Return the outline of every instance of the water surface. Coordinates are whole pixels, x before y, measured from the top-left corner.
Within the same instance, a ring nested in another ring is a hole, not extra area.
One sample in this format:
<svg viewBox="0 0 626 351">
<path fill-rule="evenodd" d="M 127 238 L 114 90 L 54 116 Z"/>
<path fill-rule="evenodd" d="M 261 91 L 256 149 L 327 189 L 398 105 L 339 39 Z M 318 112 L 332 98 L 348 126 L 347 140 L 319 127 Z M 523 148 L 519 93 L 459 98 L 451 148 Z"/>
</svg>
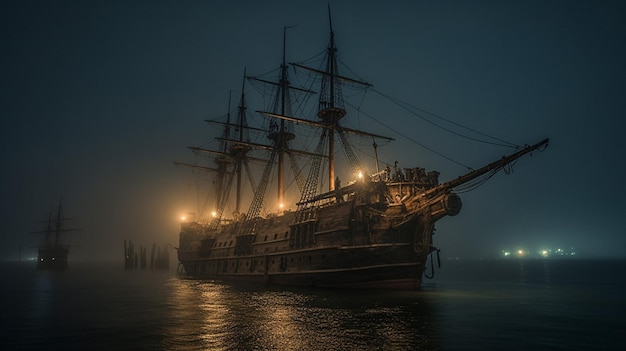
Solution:
<svg viewBox="0 0 626 351">
<path fill-rule="evenodd" d="M 626 261 L 539 260 L 481 261 L 444 261 L 434 280 L 426 280 L 420 291 L 389 292 L 381 291 L 351 291 L 226 284 L 218 281 L 200 280 L 179 276 L 173 271 L 127 271 L 119 264 L 72 263 L 70 269 L 60 272 L 38 271 L 30 264 L 6 263 L 2 270 L 7 283 L 2 290 L 3 329 L 1 333 L 3 349 L 12 349 L 201 350 L 378 350 L 590 349 L 619 349 L 626 345 L 620 333 L 626 317 L 626 286 L 622 278 Z"/>
</svg>

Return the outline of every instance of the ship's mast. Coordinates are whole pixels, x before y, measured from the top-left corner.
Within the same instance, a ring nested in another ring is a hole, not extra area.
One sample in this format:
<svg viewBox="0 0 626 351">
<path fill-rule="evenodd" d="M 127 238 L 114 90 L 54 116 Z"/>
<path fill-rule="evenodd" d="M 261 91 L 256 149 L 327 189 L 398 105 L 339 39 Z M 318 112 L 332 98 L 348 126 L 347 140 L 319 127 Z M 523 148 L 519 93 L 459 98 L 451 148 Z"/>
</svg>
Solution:
<svg viewBox="0 0 626 351">
<path fill-rule="evenodd" d="M 306 182 L 301 186 L 301 198 L 299 203 L 308 203 L 307 200 L 317 195 L 319 184 L 320 168 L 323 158 L 328 158 L 329 166 L 329 188 L 332 192 L 335 188 L 335 136 L 338 135 L 353 169 L 360 169 L 358 159 L 347 139 L 346 133 L 392 140 L 394 139 L 349 128 L 342 127 L 338 121 L 346 115 L 341 86 L 344 81 L 357 86 L 370 87 L 368 83 L 339 75 L 337 60 L 337 51 L 329 6 L 328 10 L 330 27 L 330 42 L 327 51 L 324 69 L 314 69 L 298 63 L 290 63 L 295 67 L 304 69 L 321 76 L 322 80 L 319 96 L 318 113 L 318 122 L 289 115 L 289 111 L 280 112 L 276 107 L 273 113 L 258 111 L 264 115 L 282 120 L 281 123 L 287 121 L 304 124 L 322 129 L 322 133 L 314 152 L 308 154 L 313 157 Z M 278 130 L 278 122 L 270 122 L 270 129 Z M 287 147 L 287 154 L 291 157 L 294 150 Z M 280 95 L 287 101 L 289 94 Z M 283 88 L 294 89 L 293 87 L 284 84 Z M 286 102 L 285 109 L 290 107 Z M 283 70 L 287 70 L 283 62 Z M 284 82 L 288 83 L 285 76 Z M 300 91 L 308 91 L 295 88 Z"/>
<path fill-rule="evenodd" d="M 251 149 L 243 144 L 233 144 L 231 147 L 231 152 L 237 155 L 236 158 L 237 161 L 235 167 L 236 177 L 236 195 L 235 212 L 239 214 L 241 203 L 242 170 L 245 160 L 245 154 Z M 238 126 L 239 132 L 238 139 L 239 143 L 244 141 L 244 130 L 247 125 L 245 98 L 245 81 L 246 73 L 244 68 L 244 74 L 242 82 L 242 89 L 239 107 L 238 108 Z"/>
<path fill-rule="evenodd" d="M 256 144 L 251 146 L 258 148 L 270 150 L 275 153 L 278 165 L 277 176 L 277 194 L 278 206 L 283 207 L 285 200 L 285 155 L 289 156 L 290 163 L 296 183 L 301 191 L 304 186 L 304 181 L 300 174 L 300 170 L 295 159 L 294 155 L 301 155 L 309 157 L 313 154 L 300 150 L 292 149 L 289 142 L 295 138 L 293 130 L 293 121 L 282 118 L 271 118 L 269 122 L 269 131 L 267 136 L 272 142 L 272 147 Z M 277 81 L 270 81 L 257 77 L 248 77 L 249 79 L 276 87 L 276 93 L 273 95 L 274 99 L 271 113 L 262 111 L 257 111 L 269 117 L 273 117 L 291 115 L 292 109 L 292 92 L 295 91 L 309 95 L 316 92 L 306 89 L 292 86 L 288 78 L 288 66 L 286 60 L 286 30 L 291 27 L 283 27 L 283 53 L 280 68 L 280 74 Z"/>
<path fill-rule="evenodd" d="M 57 247 L 59 244 L 59 238 L 61 233 L 62 219 L 61 215 L 62 211 L 62 205 L 60 201 L 57 214 L 56 227 L 55 236 L 54 247 Z"/>
<path fill-rule="evenodd" d="M 201 218 L 206 215 L 207 207 L 211 211 L 210 215 L 213 217 L 212 221 L 216 220 L 216 224 L 220 222 L 217 213 L 222 214 L 221 207 L 225 203 L 228 196 L 228 189 L 225 187 L 230 183 L 227 178 L 229 165 L 234 163 L 229 151 L 229 146 L 231 141 L 230 132 L 232 126 L 230 109 L 232 97 L 232 91 L 229 91 L 228 100 L 227 118 L 225 123 L 212 120 L 204 120 L 210 124 L 218 124 L 223 127 L 221 138 L 217 138 L 220 143 L 218 150 L 210 150 L 197 147 L 188 147 L 196 154 L 206 154 L 214 157 L 213 160 L 218 167 L 214 168 L 180 162 L 172 162 L 177 166 L 182 166 L 205 172 L 215 173 L 214 184 L 215 195 L 214 199 L 211 192 L 207 195 L 205 200 L 202 205 L 198 204 L 198 208 Z"/>
<path fill-rule="evenodd" d="M 45 233 L 46 233 L 45 237 L 44 246 L 50 246 L 50 237 L 53 231 L 52 226 L 53 221 L 52 218 L 52 210 L 50 210 L 48 219 L 47 226 Z"/>
<path fill-rule="evenodd" d="M 223 134 L 224 140 L 222 142 L 221 149 L 222 155 L 216 157 L 214 161 L 218 167 L 218 171 L 216 185 L 216 191 L 215 208 L 219 208 L 220 204 L 223 202 L 224 190 L 223 192 L 224 182 L 225 178 L 229 161 L 225 156 L 228 150 L 228 141 L 230 137 L 231 117 L 230 108 L 231 110 L 231 104 L 232 92 L 229 90 L 228 101 L 227 120 L 225 125 Z"/>
<path fill-rule="evenodd" d="M 255 187 L 248 164 L 248 160 L 266 162 L 268 161 L 247 155 L 252 149 L 248 134 L 249 130 L 265 131 L 265 129 L 254 128 L 247 125 L 245 90 L 246 73 L 244 68 L 244 73 L 242 81 L 242 88 L 237 118 L 233 123 L 230 112 L 231 96 L 229 92 L 229 106 L 226 123 L 212 120 L 204 120 L 208 123 L 223 125 L 224 129 L 222 136 L 215 138 L 220 141 L 219 150 L 211 150 L 198 147 L 189 147 L 194 152 L 215 156 L 214 161 L 218 167 L 212 168 L 178 162 L 173 164 L 210 172 L 214 172 L 218 174 L 216 181 L 216 205 L 209 227 L 216 230 L 222 220 L 222 216 L 226 206 L 231 197 L 232 182 L 236 182 L 236 192 L 233 213 L 238 216 L 241 210 L 243 190 L 243 172 L 246 171 L 253 190 Z M 230 133 L 234 127 L 235 134 Z"/>
<path fill-rule="evenodd" d="M 285 190 L 284 181 L 284 158 L 285 152 L 289 149 L 288 142 L 294 139 L 295 135 L 291 132 L 286 130 L 286 121 L 281 119 L 278 131 L 272 129 L 267 137 L 274 142 L 274 146 L 278 154 L 277 186 L 278 196 L 278 203 L 281 207 L 284 203 L 284 194 Z M 288 78 L 288 67 L 286 63 L 286 33 L 287 27 L 284 27 L 283 34 L 283 53 L 281 67 L 281 74 L 278 85 L 278 93 L 276 97 L 279 101 L 275 105 L 275 112 L 282 114 L 280 115 L 291 114 L 287 110 L 290 106 L 288 101 L 288 90 L 290 84 Z M 271 125 L 275 125 L 274 119 Z"/>
<path fill-rule="evenodd" d="M 329 192 L 335 189 L 334 150 L 335 132 L 338 128 L 338 121 L 347 114 L 343 106 L 343 99 L 341 89 L 341 85 L 337 83 L 337 77 L 339 76 L 336 53 L 337 49 L 335 45 L 331 14 L 329 5 L 328 10 L 330 33 L 330 42 L 327 51 L 326 69 L 322 79 L 322 84 L 319 101 L 318 117 L 330 128 L 327 129 L 328 135 L 328 142 L 329 172 L 328 176 L 329 182 Z"/>
</svg>

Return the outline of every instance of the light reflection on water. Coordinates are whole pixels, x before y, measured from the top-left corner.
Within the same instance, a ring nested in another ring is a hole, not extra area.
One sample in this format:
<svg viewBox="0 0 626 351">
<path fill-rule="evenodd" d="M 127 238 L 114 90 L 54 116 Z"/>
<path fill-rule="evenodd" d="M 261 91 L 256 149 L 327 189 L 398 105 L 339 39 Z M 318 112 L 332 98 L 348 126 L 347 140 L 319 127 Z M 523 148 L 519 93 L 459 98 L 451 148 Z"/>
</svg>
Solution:
<svg viewBox="0 0 626 351">
<path fill-rule="evenodd" d="M 301 289 L 291 289 L 236 285 L 228 285 L 217 282 L 188 279 L 173 279 L 168 282 L 173 290 L 169 304 L 173 306 L 170 327 L 166 329 L 165 348 L 188 349 L 296 350 L 397 349 L 436 349 L 437 341 L 432 320 L 432 305 L 416 292 L 389 293 L 385 292 L 353 292 Z"/>
<path fill-rule="evenodd" d="M 626 346 L 622 336 L 623 322 L 626 318 L 626 283 L 621 277 L 626 269 L 626 261 L 560 262 L 447 262 L 435 280 L 426 281 L 421 291 L 396 292 L 331 290 L 239 285 L 185 278 L 172 272 L 148 271 L 124 271 L 120 265 L 77 265 L 65 272 L 38 271 L 31 267 L 0 265 L 0 273 L 6 283 L 0 290 L 0 305 L 4 327 L 0 329 L 1 349 L 130 350 L 387 350 L 423 350 L 550 349 L 621 349 Z"/>
</svg>

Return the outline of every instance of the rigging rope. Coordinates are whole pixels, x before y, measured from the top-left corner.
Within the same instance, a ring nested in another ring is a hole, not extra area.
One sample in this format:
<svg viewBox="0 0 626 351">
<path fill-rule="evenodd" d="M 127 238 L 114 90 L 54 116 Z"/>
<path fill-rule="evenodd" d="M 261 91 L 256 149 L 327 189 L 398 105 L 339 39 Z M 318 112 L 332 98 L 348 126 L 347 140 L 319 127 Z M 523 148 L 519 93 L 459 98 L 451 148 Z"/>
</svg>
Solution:
<svg viewBox="0 0 626 351">
<path fill-rule="evenodd" d="M 341 129 L 337 129 L 344 153 L 350 164 L 351 168 L 353 174 L 358 174 L 361 170 L 361 165 L 358 157 L 348 139 L 346 133 Z"/>
<path fill-rule="evenodd" d="M 382 123 L 372 116 L 362 111 L 359 112 L 361 113 L 375 122 L 387 128 L 393 132 L 403 137 L 421 147 L 439 156 L 460 166 L 468 169 L 472 168 L 443 154 L 415 140 L 409 136 L 394 128 L 387 124 Z M 354 108 L 356 107 L 348 102 L 347 104 Z"/>
<path fill-rule="evenodd" d="M 518 149 L 521 147 L 515 144 L 468 127 L 445 118 L 441 116 L 405 102 L 387 95 L 377 90 L 372 88 L 374 92 L 394 103 L 409 112 L 423 120 L 435 126 L 452 134 L 471 140 L 482 143 Z M 475 138 L 455 132 L 436 123 L 428 119 L 422 115 L 408 108 L 409 107 L 430 115 L 434 117 L 456 126 L 470 131 L 494 140 L 498 141 L 499 143 L 492 142 Z"/>
</svg>

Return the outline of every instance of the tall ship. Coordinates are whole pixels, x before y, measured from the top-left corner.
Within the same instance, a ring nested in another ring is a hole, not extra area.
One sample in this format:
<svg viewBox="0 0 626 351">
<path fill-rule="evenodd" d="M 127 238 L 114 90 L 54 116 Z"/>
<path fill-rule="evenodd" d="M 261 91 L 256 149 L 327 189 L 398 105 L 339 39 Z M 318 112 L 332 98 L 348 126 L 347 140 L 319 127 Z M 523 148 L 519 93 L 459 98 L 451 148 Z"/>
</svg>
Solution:
<svg viewBox="0 0 626 351">
<path fill-rule="evenodd" d="M 42 231 L 32 232 L 40 235 L 36 268 L 39 269 L 62 270 L 67 269 L 68 265 L 68 259 L 70 248 L 70 238 L 68 233 L 79 230 L 78 228 L 67 228 L 67 222 L 74 218 L 63 218 L 62 211 L 62 205 L 60 202 L 55 217 L 51 212 L 47 221 L 45 221 L 47 227 Z"/>
<path fill-rule="evenodd" d="M 340 74 L 333 28 L 329 9 L 330 39 L 318 69 L 299 63 L 286 64 L 286 27 L 283 34 L 283 53 L 277 80 L 245 76 L 236 118 L 227 113 L 225 121 L 207 120 L 223 129 L 218 148 L 191 147 L 195 154 L 210 158 L 215 166 L 175 162 L 179 166 L 191 168 L 212 178 L 214 187 L 197 214 L 189 216 L 182 222 L 177 251 L 180 272 L 193 276 L 219 280 L 316 287 L 363 289 L 418 289 L 425 274 L 429 255 L 439 252 L 433 241 L 435 223 L 446 216 L 456 216 L 463 206 L 458 192 L 475 188 L 525 155 L 548 146 L 548 139 L 523 147 L 517 147 L 507 156 L 446 182 L 439 182 L 439 172 L 426 170 L 418 165 L 401 169 L 396 162 L 386 163 L 378 159 L 378 145 L 395 140 L 390 137 L 348 127 L 344 120 L 347 116 L 343 90 L 352 87 L 367 89 L 371 87 L 369 83 Z M 245 89 L 246 82 L 271 88 L 273 99 L 266 110 L 256 111 L 268 121 L 263 128 L 248 125 Z M 303 109 L 292 106 L 294 102 L 307 100 L 297 96 L 318 96 L 315 118 L 304 118 Z M 370 163 L 362 162 L 362 156 L 351 142 L 353 137 L 371 140 Z M 292 86 L 288 73 L 292 70 L 313 77 L 317 85 Z M 295 147 L 295 141 L 305 134 L 312 135 L 313 147 L 308 150 Z M 275 190 L 276 206 L 264 206 L 270 187 Z M 265 142 L 252 141 L 249 133 L 265 133 Z M 289 203 L 288 190 L 296 187 L 298 195 Z M 335 159 L 340 148 L 346 156 L 342 164 Z M 307 134 L 296 132 L 296 126 L 315 131 Z M 255 163 L 261 176 L 257 183 L 254 178 Z M 350 179 L 343 184 L 339 178 L 350 174 Z M 255 151 L 262 151 L 266 157 L 256 156 Z M 290 167 L 292 177 L 285 176 Z M 241 211 L 245 203 L 248 212 Z"/>
</svg>

